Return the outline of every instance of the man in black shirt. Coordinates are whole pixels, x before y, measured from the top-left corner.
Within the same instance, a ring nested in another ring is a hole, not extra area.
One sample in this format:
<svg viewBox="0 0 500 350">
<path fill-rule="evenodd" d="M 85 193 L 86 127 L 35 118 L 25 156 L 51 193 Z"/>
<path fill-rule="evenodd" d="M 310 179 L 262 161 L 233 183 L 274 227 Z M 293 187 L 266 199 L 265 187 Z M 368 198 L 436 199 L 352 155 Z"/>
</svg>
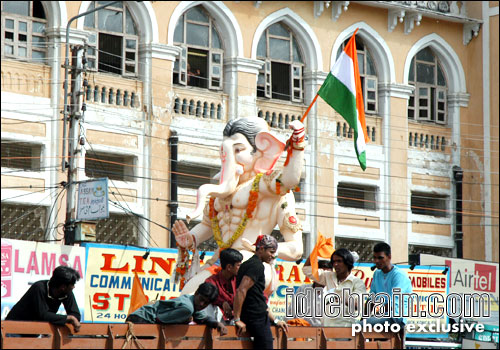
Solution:
<svg viewBox="0 0 500 350">
<path fill-rule="evenodd" d="M 72 291 L 80 277 L 79 273 L 75 270 L 66 266 L 59 266 L 54 270 L 50 280 L 43 280 L 35 282 L 24 295 L 13 307 L 7 315 L 6 320 L 33 321 L 44 321 L 52 323 L 56 325 L 62 325 L 69 323 L 73 325 L 76 333 L 80 328 L 80 319 L 81 317 L 76 300 Z M 62 302 L 63 306 L 64 305 L 67 315 L 58 315 L 57 312 Z"/>
<path fill-rule="evenodd" d="M 268 308 L 264 294 L 265 284 L 264 266 L 263 262 L 270 263 L 275 257 L 277 251 L 278 243 L 274 237 L 266 235 L 260 235 L 255 243 L 256 249 L 255 255 L 241 265 L 237 277 L 236 283 L 237 289 L 234 301 L 234 319 L 239 335 L 246 331 L 248 331 L 254 339 L 254 349 L 273 349 L 273 339 L 270 327 L 271 323 L 282 328 L 286 331 L 289 329 L 284 321 L 277 321 Z"/>
</svg>

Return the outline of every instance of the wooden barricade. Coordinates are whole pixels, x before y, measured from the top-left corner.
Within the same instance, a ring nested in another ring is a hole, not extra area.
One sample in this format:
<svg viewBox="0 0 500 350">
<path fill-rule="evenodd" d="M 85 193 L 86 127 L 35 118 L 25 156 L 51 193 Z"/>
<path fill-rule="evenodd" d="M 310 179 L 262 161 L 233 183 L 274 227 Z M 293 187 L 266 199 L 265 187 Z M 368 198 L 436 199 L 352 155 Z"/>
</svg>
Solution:
<svg viewBox="0 0 500 350">
<path fill-rule="evenodd" d="M 352 327 L 326 327 L 321 329 L 321 333 L 320 346 L 321 349 L 359 349 L 361 345 L 360 341 L 360 337 L 358 335 L 352 336 Z"/>
<path fill-rule="evenodd" d="M 360 335 L 362 345 L 361 346 L 365 349 L 399 349 L 403 348 L 403 343 L 400 337 L 400 333 L 394 333 L 390 332 L 386 333 L 370 332 L 361 332 Z"/>
<path fill-rule="evenodd" d="M 2 341 L 1 345 L 2 349 L 35 349 L 60 348 L 60 334 L 58 331 L 56 326 L 46 322 L 31 322 L 9 321 L 1 321 L 1 335 Z"/>
<path fill-rule="evenodd" d="M 312 327 L 292 326 L 288 326 L 288 332 L 286 335 L 283 331 L 280 335 L 281 341 L 280 349 L 318 349 L 320 344 L 320 334 L 321 328 Z"/>
<path fill-rule="evenodd" d="M 63 349 L 75 348 L 88 349 L 97 349 L 112 348 L 113 337 L 110 331 L 110 326 L 107 324 L 81 324 L 80 332 L 74 333 L 73 326 L 68 325 L 57 327 L 57 331 L 59 332 L 60 340 L 60 348 Z"/>
<path fill-rule="evenodd" d="M 212 348 L 211 339 L 209 328 L 203 325 L 163 325 L 161 329 L 164 341 L 164 346 L 159 346 L 164 349 L 208 349 Z"/>
<path fill-rule="evenodd" d="M 108 349 L 152 349 L 165 348 L 165 343 L 163 335 L 161 331 L 162 327 L 161 325 L 137 324 L 133 324 L 131 329 L 128 324 L 109 324 L 110 332 L 112 336 L 112 345 Z"/>
<path fill-rule="evenodd" d="M 218 331 L 212 328 L 211 336 L 213 349 L 252 349 L 253 345 L 250 334 L 246 333 L 239 337 L 236 333 L 236 327 L 232 326 L 227 326 L 228 334 L 224 336 L 220 336 Z M 273 348 L 275 349 L 279 348 L 280 340 L 280 334 L 276 327 L 271 327 L 271 331 L 273 338 Z"/>
<path fill-rule="evenodd" d="M 1 326 L 1 349 L 60 349 L 64 348 L 107 349 L 212 349 L 253 349 L 252 341 L 248 333 L 238 338 L 235 326 L 228 326 L 228 335 L 220 336 L 217 330 L 208 328 L 204 325 L 169 325 L 135 324 L 131 327 L 127 324 L 82 324 L 79 332 L 75 333 L 71 325 L 56 326 L 46 322 L 2 321 Z M 351 336 L 352 328 L 289 326 L 287 334 L 276 327 L 271 327 L 274 348 L 293 349 L 397 349 L 404 348 L 404 331 L 397 333 L 390 333 L 364 332 Z"/>
</svg>

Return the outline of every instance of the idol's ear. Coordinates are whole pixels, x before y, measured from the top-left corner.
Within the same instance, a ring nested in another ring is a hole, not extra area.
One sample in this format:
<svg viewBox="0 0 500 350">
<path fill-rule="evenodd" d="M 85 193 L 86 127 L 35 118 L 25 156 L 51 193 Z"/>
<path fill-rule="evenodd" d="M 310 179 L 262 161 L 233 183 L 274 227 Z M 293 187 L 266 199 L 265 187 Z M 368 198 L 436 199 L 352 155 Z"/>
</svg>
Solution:
<svg viewBox="0 0 500 350">
<path fill-rule="evenodd" d="M 266 131 L 261 131 L 256 135 L 255 142 L 257 149 L 262 152 L 262 156 L 255 163 L 254 170 L 258 172 L 266 172 L 273 169 L 273 168 L 284 149 L 285 144 L 279 140 L 274 136 L 270 133 Z"/>
</svg>

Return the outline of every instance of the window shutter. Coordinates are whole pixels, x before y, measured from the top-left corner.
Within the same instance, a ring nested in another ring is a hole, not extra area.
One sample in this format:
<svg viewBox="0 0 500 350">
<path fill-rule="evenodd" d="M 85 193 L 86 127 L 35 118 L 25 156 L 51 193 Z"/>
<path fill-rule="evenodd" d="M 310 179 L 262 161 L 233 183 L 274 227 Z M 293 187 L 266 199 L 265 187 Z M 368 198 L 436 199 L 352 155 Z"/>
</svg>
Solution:
<svg viewBox="0 0 500 350">
<path fill-rule="evenodd" d="M 436 100 L 435 98 L 436 104 L 435 109 L 437 114 L 436 117 L 436 123 L 443 124 L 447 123 L 446 122 L 446 108 L 447 110 L 446 101 L 446 89 L 442 88 L 437 88 L 436 95 L 437 93 Z"/>
<path fill-rule="evenodd" d="M 266 59 L 264 67 L 265 85 L 265 96 L 269 98 L 271 98 L 272 91 L 271 88 L 272 84 L 271 86 L 272 81 L 271 80 L 271 61 Z"/>
<path fill-rule="evenodd" d="M 138 44 L 136 38 L 124 37 L 123 46 L 123 55 L 124 59 L 122 61 L 122 70 L 124 76 L 136 76 L 136 65 L 138 53 L 137 48 Z"/>
<path fill-rule="evenodd" d="M 417 114 L 416 119 L 421 120 L 427 120 L 425 121 L 431 120 L 430 101 L 431 101 L 430 94 L 430 87 L 417 87 L 418 91 L 417 90 L 416 96 L 417 102 L 416 100 L 417 108 Z"/>
<path fill-rule="evenodd" d="M 209 76 L 209 89 L 221 90 L 222 86 L 223 55 L 222 51 L 210 51 L 210 60 L 209 65 L 210 69 Z"/>
<path fill-rule="evenodd" d="M 377 78 L 375 77 L 365 77 L 365 88 L 364 90 L 366 93 L 364 97 L 365 107 L 365 111 L 375 113 L 377 112 Z"/>
<path fill-rule="evenodd" d="M 186 86 L 187 84 L 187 47 L 184 45 L 180 45 L 181 49 L 181 52 L 179 62 L 179 84 Z"/>
<path fill-rule="evenodd" d="M 291 91 L 292 101 L 295 102 L 302 102 L 303 98 L 302 79 L 302 65 L 296 64 L 292 64 L 291 68 L 291 82 L 290 87 L 291 85 Z"/>
<path fill-rule="evenodd" d="M 87 49 L 87 67 L 88 69 L 93 71 L 97 71 L 98 54 L 99 54 L 98 50 L 97 49 L 97 33 L 93 32 L 91 32 L 89 36 L 88 44 Z"/>
</svg>

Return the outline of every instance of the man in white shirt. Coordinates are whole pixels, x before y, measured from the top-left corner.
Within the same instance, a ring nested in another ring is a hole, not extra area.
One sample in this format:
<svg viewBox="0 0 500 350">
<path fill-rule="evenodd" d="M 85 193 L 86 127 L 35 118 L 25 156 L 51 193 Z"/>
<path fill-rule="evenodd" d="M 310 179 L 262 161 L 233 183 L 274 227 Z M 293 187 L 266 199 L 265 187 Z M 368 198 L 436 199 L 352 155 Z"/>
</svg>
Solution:
<svg viewBox="0 0 500 350">
<path fill-rule="evenodd" d="M 339 248 L 331 256 L 331 263 L 334 271 L 325 271 L 318 268 L 318 279 L 314 278 L 309 257 L 305 263 L 303 269 L 304 274 L 314 281 L 326 286 L 327 293 L 333 293 L 339 296 L 340 303 L 344 308 L 344 317 L 340 316 L 336 318 L 331 318 L 324 315 L 323 325 L 327 327 L 349 327 L 357 321 L 358 317 L 349 316 L 347 304 L 348 300 L 343 300 L 342 294 L 342 289 L 348 289 L 351 293 L 356 293 L 360 295 L 366 292 L 366 287 L 362 280 L 351 273 L 354 265 L 354 258 L 350 251 L 344 248 Z M 355 307 L 358 311 L 360 306 L 355 302 Z M 358 298 L 353 298 L 356 302 Z"/>
</svg>

